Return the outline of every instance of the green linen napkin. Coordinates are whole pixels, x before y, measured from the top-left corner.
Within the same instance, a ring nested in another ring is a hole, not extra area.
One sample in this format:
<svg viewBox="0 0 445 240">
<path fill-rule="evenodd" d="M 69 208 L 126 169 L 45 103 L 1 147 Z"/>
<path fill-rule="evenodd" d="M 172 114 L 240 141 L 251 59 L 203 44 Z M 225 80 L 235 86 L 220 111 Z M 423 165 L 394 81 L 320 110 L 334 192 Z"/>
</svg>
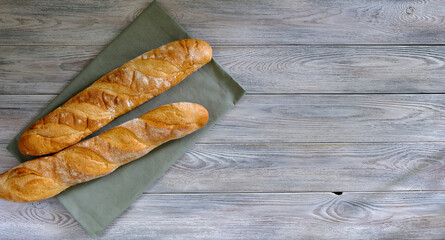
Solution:
<svg viewBox="0 0 445 240">
<path fill-rule="evenodd" d="M 181 139 L 175 140 L 162 145 L 138 160 L 123 166 L 107 176 L 69 188 L 56 197 L 91 236 L 95 237 L 102 231 L 165 172 L 168 168 L 188 150 L 192 147 L 199 137 L 205 134 L 226 112 L 232 108 L 245 92 L 213 59 L 212 61 L 174 87 L 130 112 L 116 119 L 102 129 L 90 136 L 95 136 L 102 132 L 131 119 L 136 118 L 150 110 L 166 104 L 182 101 L 194 102 L 203 105 L 209 112 L 210 117 L 206 126 L 196 132 Z M 105 74 L 137 56 L 145 52 L 170 42 L 181 39 L 191 38 L 183 28 L 154 1 L 115 39 L 55 98 L 32 120 L 30 124 L 44 116 Z M 32 157 L 21 155 L 16 144 L 23 130 L 10 143 L 7 148 L 12 153 L 22 162 L 33 158 Z"/>
</svg>

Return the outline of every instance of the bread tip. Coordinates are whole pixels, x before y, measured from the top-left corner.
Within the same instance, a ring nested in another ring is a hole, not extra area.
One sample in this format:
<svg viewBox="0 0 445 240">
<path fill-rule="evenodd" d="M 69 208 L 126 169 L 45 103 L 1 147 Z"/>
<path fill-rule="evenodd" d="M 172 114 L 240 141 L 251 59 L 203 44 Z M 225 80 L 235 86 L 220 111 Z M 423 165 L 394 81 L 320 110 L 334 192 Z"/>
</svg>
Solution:
<svg viewBox="0 0 445 240">
<path fill-rule="evenodd" d="M 209 114 L 206 108 L 199 104 L 195 104 L 197 105 L 197 124 L 201 127 L 207 124 L 207 123 L 209 119 Z"/>
<path fill-rule="evenodd" d="M 208 122 L 209 118 L 209 114 L 206 108 L 200 104 L 187 102 L 182 102 L 185 104 L 190 104 L 190 111 L 192 112 L 197 125 L 198 125 L 200 129 L 203 126 Z"/>
<path fill-rule="evenodd" d="M 177 102 L 167 105 L 163 105 L 166 107 L 171 106 L 185 113 L 187 113 L 189 120 L 190 120 L 200 128 L 206 124 L 208 122 L 209 118 L 209 114 L 206 108 L 203 106 L 197 103 L 187 102 Z"/>
<path fill-rule="evenodd" d="M 199 45 L 203 46 L 202 49 L 202 50 L 204 54 L 203 54 L 205 58 L 206 63 L 207 62 L 210 62 L 212 58 L 212 51 L 213 51 L 211 46 L 206 42 L 202 40 L 197 40 Z"/>
<path fill-rule="evenodd" d="M 28 135 L 22 134 L 17 144 L 18 148 L 21 153 L 21 154 L 31 156 L 39 156 L 47 154 L 47 151 L 49 151 L 53 150 L 52 145 L 47 142 L 43 140 L 41 136 L 32 135 Z"/>
<path fill-rule="evenodd" d="M 212 47 L 206 41 L 198 39 L 183 39 L 182 41 L 188 42 L 188 44 L 191 44 L 196 43 L 196 48 L 200 53 L 202 61 L 206 63 L 211 61 L 212 57 Z"/>
<path fill-rule="evenodd" d="M 18 144 L 17 145 L 20 152 L 24 155 L 37 156 L 38 154 L 32 149 L 33 145 L 28 143 L 27 140 L 29 140 L 28 138 L 23 135 L 19 138 Z"/>
</svg>

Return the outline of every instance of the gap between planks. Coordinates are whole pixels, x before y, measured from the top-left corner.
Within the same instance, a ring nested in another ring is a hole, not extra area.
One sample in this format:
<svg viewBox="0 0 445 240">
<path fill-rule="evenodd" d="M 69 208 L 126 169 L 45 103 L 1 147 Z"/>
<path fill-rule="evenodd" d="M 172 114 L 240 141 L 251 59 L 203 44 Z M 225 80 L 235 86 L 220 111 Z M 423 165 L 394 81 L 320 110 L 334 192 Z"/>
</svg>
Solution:
<svg viewBox="0 0 445 240">
<path fill-rule="evenodd" d="M 294 47 L 303 46 L 314 47 L 318 46 L 327 47 L 331 46 L 334 47 L 353 47 L 357 46 L 372 47 L 376 47 L 380 46 L 384 47 L 405 46 L 412 47 L 420 46 L 418 47 L 426 46 L 424 47 L 433 46 L 445 46 L 445 43 L 405 43 L 400 43 L 279 43 L 243 44 L 239 44 L 235 45 L 216 43 L 212 44 L 212 47 L 228 47 L 232 48 L 259 47 Z M 76 46 L 85 47 L 105 47 L 110 44 L 73 44 L 41 43 L 31 43 L 9 44 L 1 43 L 0 47 L 31 46 L 43 46 L 72 47 L 70 46 L 78 47 Z"/>
<path fill-rule="evenodd" d="M 212 192 L 157 192 L 153 193 L 144 191 L 142 195 L 149 195 L 153 196 L 164 195 L 239 195 L 256 195 L 254 194 L 263 195 L 277 195 L 286 194 L 290 195 L 295 194 L 335 194 L 335 192 L 342 192 L 339 196 L 344 195 L 349 193 L 352 194 L 382 194 L 387 193 L 391 194 L 395 193 L 404 194 L 408 194 L 431 193 L 445 193 L 445 190 L 388 190 L 384 191 L 282 191 L 278 192 L 258 191 L 248 192 L 250 191 L 244 191 L 236 192 L 238 191 L 226 192 L 216 192 L 218 191 Z"/>
</svg>

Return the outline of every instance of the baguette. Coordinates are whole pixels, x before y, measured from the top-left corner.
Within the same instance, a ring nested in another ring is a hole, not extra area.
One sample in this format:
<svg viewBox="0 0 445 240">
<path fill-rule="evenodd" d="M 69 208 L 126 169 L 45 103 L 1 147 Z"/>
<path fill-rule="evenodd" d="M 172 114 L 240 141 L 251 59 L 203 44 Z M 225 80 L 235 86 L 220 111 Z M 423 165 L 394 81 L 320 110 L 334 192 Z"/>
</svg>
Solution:
<svg viewBox="0 0 445 240">
<path fill-rule="evenodd" d="M 193 39 L 186 39 L 173 42 L 145 53 L 139 56 L 100 78 L 87 88 L 76 95 L 67 102 L 33 124 L 21 135 L 18 144 L 19 149 L 22 154 L 36 156 L 54 153 L 74 144 L 107 124 L 117 117 L 131 110 L 167 90 L 178 83 L 193 72 L 211 60 L 212 56 L 212 49 L 205 41 Z"/>
<path fill-rule="evenodd" d="M 86 140 L 52 155 L 39 158 L 25 162 L 7 171 L 0 175 L 0 198 L 10 201 L 19 202 L 29 202 L 41 200 L 55 195 L 71 186 L 106 175 L 114 171 L 118 167 L 135 160 L 146 154 L 156 147 L 170 140 L 180 138 L 197 130 L 206 124 L 208 120 L 208 113 L 206 109 L 198 104 L 181 102 L 162 106 L 143 115 L 139 118 L 128 121 L 93 138 Z"/>
</svg>

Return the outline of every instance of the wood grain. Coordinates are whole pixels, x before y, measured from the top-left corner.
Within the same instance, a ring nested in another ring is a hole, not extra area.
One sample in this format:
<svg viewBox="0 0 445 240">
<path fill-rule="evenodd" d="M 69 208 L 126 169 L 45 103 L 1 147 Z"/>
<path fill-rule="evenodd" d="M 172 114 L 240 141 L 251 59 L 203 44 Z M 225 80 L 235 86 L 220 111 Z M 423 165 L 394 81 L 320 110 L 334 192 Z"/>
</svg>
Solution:
<svg viewBox="0 0 445 240">
<path fill-rule="evenodd" d="M 214 47 L 214 58 L 250 93 L 402 93 L 445 93 L 445 67 L 445 46 L 316 46 L 278 46 L 240 47 L 232 46 Z M 1 87 L 0 94 L 58 94 L 66 84 L 80 72 L 99 52 L 102 46 L 0 46 L 0 83 Z"/>
<path fill-rule="evenodd" d="M 280 44 L 354 44 L 417 43 L 421 44 L 432 43 L 443 43 L 443 37 L 445 33 L 443 30 L 445 3 L 440 1 L 413 1 L 407 0 L 397 1 L 361 0 L 343 1 L 339 0 L 325 1 L 299 0 L 271 1 L 261 0 L 252 2 L 248 1 L 210 1 L 202 0 L 190 2 L 186 0 L 179 1 L 171 0 L 163 1 L 159 3 L 182 24 L 193 36 L 201 36 L 213 43 L 228 45 Z"/>
<path fill-rule="evenodd" d="M 133 239 L 174 239 L 178 238 L 197 239 L 342 239 L 346 236 L 350 239 L 396 239 L 441 239 L 445 237 L 444 233 L 436 230 L 445 228 L 445 196 L 444 192 L 426 193 L 345 193 L 340 196 L 329 193 L 306 193 L 268 194 L 257 193 L 233 194 L 145 194 L 135 202 L 132 206 L 104 231 L 99 239 L 118 239 L 131 237 Z M 54 198 L 37 204 L 17 204 L 2 201 L 0 205 L 0 238 L 15 239 L 22 239 L 25 230 L 29 239 L 56 238 L 62 235 L 68 239 L 89 239 L 86 234 L 77 223 L 70 218 L 68 214 Z"/>
<path fill-rule="evenodd" d="M 445 47 L 441 46 L 334 46 L 313 45 L 305 46 L 216 47 L 214 57 L 249 93 L 383 93 L 445 93 L 445 79 L 441 76 L 445 76 Z"/>
<path fill-rule="evenodd" d="M 214 58 L 248 90 L 248 95 L 231 111 L 151 188 L 108 228 L 98 239 L 345 239 L 444 239 L 445 215 L 445 158 L 444 67 L 445 51 L 444 42 L 445 2 L 432 0 L 414 1 L 409 0 L 391 1 L 372 0 L 330 1 L 311 0 L 251 1 L 158 0 L 159 4 L 195 37 L 208 41 L 214 48 Z M 57 0 L 16 1 L 0 0 L 0 159 L 1 173 L 19 163 L 5 148 L 7 143 L 41 109 L 149 4 L 150 0 L 119 1 L 115 0 L 99 0 L 79 1 Z M 33 204 L 19 204 L 0 201 L 0 239 L 91 239 L 55 198 Z"/>
<path fill-rule="evenodd" d="M 443 141 L 445 130 L 444 94 L 409 95 L 405 94 L 370 94 L 352 95 L 253 95 L 247 96 L 217 124 L 212 129 L 201 141 L 206 142 L 236 142 L 316 142 L 326 143 L 333 142 L 406 142 L 429 141 Z"/>
<path fill-rule="evenodd" d="M 236 142 L 253 143 L 288 142 L 319 142 L 323 143 L 338 142 L 407 142 L 430 141 L 442 141 L 445 134 L 445 94 L 382 94 L 332 95 L 311 95 L 247 95 L 213 127 L 199 142 L 204 143 L 232 143 Z M 0 95 L 0 143 L 6 143 L 26 125 L 54 96 L 50 95 Z"/>
<path fill-rule="evenodd" d="M 445 190 L 445 144 L 437 143 L 427 143 L 405 144 L 401 143 L 379 144 L 322 144 L 318 143 L 304 144 L 199 144 L 188 152 L 148 191 L 156 193 L 165 192 L 278 192 L 301 191 L 325 191 L 329 192 L 338 191 L 385 191 L 408 190 Z"/>
<path fill-rule="evenodd" d="M 94 59 L 102 48 L 101 46 L 0 46 L 0 86 L 1 84 L 0 94 L 58 94 L 68 82 L 69 82 L 86 67 L 89 62 Z"/>
<path fill-rule="evenodd" d="M 323 1 L 301 0 L 270 1 L 262 0 L 253 1 L 160 0 L 159 4 L 195 37 L 203 39 L 214 45 L 306 44 L 332 44 L 392 44 L 409 43 L 418 44 L 443 43 L 445 32 L 443 31 L 445 3 L 441 1 L 426 0 L 422 1 L 403 0 L 399 1 L 360 0 L 344 1 Z M 150 2 L 145 0 L 127 1 L 111 0 L 107 1 L 95 0 L 74 3 L 68 0 L 40 1 L 13 1 L 1 0 L 0 5 L 0 44 L 10 45 L 37 44 L 106 45 L 125 28 Z"/>
<path fill-rule="evenodd" d="M 106 1 L 97 0 L 77 2 L 76 4 L 67 0 L 57 0 L 47 1 L 43 0 L 35 1 L 30 1 L 20 0 L 16 1 L 0 0 L 0 44 L 15 45 L 55 44 L 68 45 L 86 44 L 87 45 L 104 45 L 109 43 L 139 15 L 141 11 L 149 5 L 150 1 L 143 0 L 127 1 L 110 0 Z"/>
<path fill-rule="evenodd" d="M 278 144 L 198 144 L 190 150 L 170 168 L 164 176 L 158 180 L 154 186 L 149 188 L 146 192 L 155 193 L 200 192 L 204 193 L 213 192 L 257 192 L 322 191 L 332 192 L 359 191 L 445 190 L 445 143 L 401 143 L 369 144 L 365 143 L 335 144 L 306 143 L 302 144 Z M 6 144 L 0 144 L 0 173 L 20 164 L 6 149 Z"/>
</svg>

